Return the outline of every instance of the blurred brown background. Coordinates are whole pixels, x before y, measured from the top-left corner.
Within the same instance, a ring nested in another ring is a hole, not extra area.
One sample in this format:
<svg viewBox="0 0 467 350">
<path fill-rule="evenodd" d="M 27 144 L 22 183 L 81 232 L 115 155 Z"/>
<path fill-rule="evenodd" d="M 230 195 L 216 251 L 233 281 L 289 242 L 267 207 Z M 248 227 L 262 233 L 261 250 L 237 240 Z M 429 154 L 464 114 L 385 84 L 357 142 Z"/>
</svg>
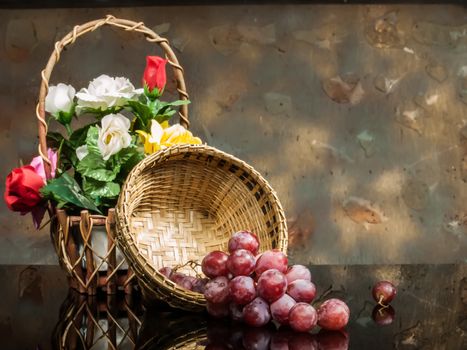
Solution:
<svg viewBox="0 0 467 350">
<path fill-rule="evenodd" d="M 192 102 L 190 113 L 193 131 L 209 144 L 231 153 L 250 163 L 267 178 L 278 193 L 289 219 L 292 260 L 304 263 L 328 264 L 393 263 L 441 263 L 467 261 L 467 215 L 466 211 L 467 149 L 467 13 L 466 7 L 451 5 L 280 5 L 176 6 L 81 9 L 0 9 L 0 146 L 2 150 L 0 176 L 3 180 L 21 158 L 26 164 L 36 154 L 37 144 L 34 110 L 42 70 L 56 42 L 76 25 L 111 13 L 115 16 L 141 21 L 170 40 L 186 72 L 186 79 Z M 139 84 L 147 54 L 162 53 L 138 35 L 106 28 L 80 39 L 64 53 L 52 76 L 52 83 L 69 82 L 78 90 L 101 73 L 130 78 L 135 85 Z M 57 264 L 47 229 L 35 232 L 31 219 L 8 211 L 2 200 L 0 204 L 0 264 Z"/>
</svg>

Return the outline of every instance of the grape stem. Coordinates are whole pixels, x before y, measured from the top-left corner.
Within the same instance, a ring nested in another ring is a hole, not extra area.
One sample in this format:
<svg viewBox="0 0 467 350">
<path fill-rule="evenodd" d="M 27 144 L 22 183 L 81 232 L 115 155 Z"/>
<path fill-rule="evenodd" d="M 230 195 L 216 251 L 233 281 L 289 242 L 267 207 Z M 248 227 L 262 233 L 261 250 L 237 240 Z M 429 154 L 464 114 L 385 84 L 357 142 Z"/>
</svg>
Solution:
<svg viewBox="0 0 467 350">
<path fill-rule="evenodd" d="M 176 271 L 184 267 L 189 267 L 195 272 L 197 277 L 201 277 L 201 276 L 196 269 L 202 265 L 197 261 L 193 260 L 190 260 L 186 262 L 187 263 L 176 265 L 173 269 L 173 271 L 177 272 Z"/>
<path fill-rule="evenodd" d="M 381 308 L 387 308 L 390 306 L 388 305 L 387 305 L 382 302 L 384 298 L 384 296 L 382 295 L 379 296 L 378 304 L 381 306 L 383 307 Z"/>
</svg>

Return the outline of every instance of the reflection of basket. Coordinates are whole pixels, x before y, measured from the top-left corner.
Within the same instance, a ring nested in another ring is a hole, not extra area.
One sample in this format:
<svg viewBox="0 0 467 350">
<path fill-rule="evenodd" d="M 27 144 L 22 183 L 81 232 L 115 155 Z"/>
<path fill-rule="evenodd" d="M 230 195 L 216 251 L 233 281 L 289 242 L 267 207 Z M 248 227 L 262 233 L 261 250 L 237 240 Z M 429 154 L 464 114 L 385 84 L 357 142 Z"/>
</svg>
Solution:
<svg viewBox="0 0 467 350">
<path fill-rule="evenodd" d="M 118 286 L 123 286 L 128 293 L 131 289 L 132 274 L 125 268 L 123 259 L 119 259 L 113 235 L 114 219 L 113 212 L 109 211 L 109 216 L 91 215 L 86 211 L 81 212 L 81 216 L 68 216 L 64 211 L 56 210 L 53 216 L 53 223 L 51 227 L 51 236 L 61 265 L 67 273 L 71 286 L 82 293 L 95 294 L 98 287 L 105 287 L 109 294 L 115 293 Z M 47 157 L 47 125 L 45 117 L 45 99 L 47 94 L 49 81 L 53 69 L 65 47 L 75 42 L 76 39 L 105 25 L 111 26 L 125 30 L 142 33 L 149 42 L 154 42 L 160 45 L 173 69 L 180 99 L 184 100 L 188 99 L 183 76 L 183 71 L 167 40 L 159 36 L 143 24 L 123 19 L 118 19 L 110 15 L 105 18 L 85 23 L 77 26 L 61 40 L 55 43 L 55 49 L 50 57 L 46 67 L 42 72 L 42 80 L 36 113 L 38 121 L 39 144 L 39 152 L 44 160 L 47 177 L 50 178 L 50 161 Z M 186 105 L 181 105 L 179 113 L 182 126 L 188 127 L 188 111 Z M 92 229 L 99 226 L 105 229 L 100 231 L 100 240 L 104 239 L 104 244 L 96 248 L 96 230 Z"/>
<path fill-rule="evenodd" d="M 53 338 L 54 349 L 85 349 L 89 350 L 106 349 L 115 349 L 120 348 L 131 349 L 135 348 L 141 323 L 142 313 L 141 304 L 128 295 L 123 297 L 115 295 L 104 297 L 104 300 L 99 300 L 96 296 L 92 297 L 87 297 L 72 291 L 66 300 L 62 305 L 59 317 L 59 322 L 55 328 Z"/>
<path fill-rule="evenodd" d="M 150 300 L 161 299 L 176 307 L 189 310 L 198 310 L 205 305 L 204 295 L 189 291 L 178 286 L 157 271 L 163 266 L 173 267 L 191 260 L 200 261 L 210 251 L 218 249 L 226 250 L 228 240 L 233 232 L 243 229 L 255 232 L 261 241 L 261 251 L 273 248 L 278 248 L 285 252 L 287 248 L 287 232 L 284 213 L 275 193 L 263 177 L 249 165 L 238 159 L 214 148 L 203 145 L 177 145 L 158 152 L 146 158 L 131 171 L 122 189 L 116 211 L 118 243 L 125 255 L 137 277 L 144 294 Z"/>
</svg>

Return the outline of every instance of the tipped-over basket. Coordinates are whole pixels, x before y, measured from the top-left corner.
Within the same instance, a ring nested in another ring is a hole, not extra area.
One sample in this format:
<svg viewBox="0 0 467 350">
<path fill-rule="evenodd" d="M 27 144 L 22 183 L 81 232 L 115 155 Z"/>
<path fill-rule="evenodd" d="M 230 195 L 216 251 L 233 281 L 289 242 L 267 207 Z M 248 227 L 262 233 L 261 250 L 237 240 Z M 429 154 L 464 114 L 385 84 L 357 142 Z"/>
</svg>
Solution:
<svg viewBox="0 0 467 350">
<path fill-rule="evenodd" d="M 241 230 L 248 230 L 257 234 L 260 241 L 260 251 L 276 248 L 286 252 L 287 246 L 287 230 L 284 212 L 274 191 L 264 178 L 249 165 L 233 156 L 206 145 L 177 145 L 160 151 L 144 159 L 130 173 L 122 189 L 116 209 L 118 243 L 134 271 L 146 299 L 151 300 L 161 299 L 174 307 L 194 311 L 202 310 L 206 301 L 202 294 L 187 290 L 175 284 L 158 271 L 161 267 L 176 267 L 191 261 L 200 262 L 207 253 L 214 250 L 227 250 L 227 243 L 233 232 Z M 189 269 L 188 273 L 194 276 L 201 273 L 199 266 L 195 269 Z"/>
</svg>

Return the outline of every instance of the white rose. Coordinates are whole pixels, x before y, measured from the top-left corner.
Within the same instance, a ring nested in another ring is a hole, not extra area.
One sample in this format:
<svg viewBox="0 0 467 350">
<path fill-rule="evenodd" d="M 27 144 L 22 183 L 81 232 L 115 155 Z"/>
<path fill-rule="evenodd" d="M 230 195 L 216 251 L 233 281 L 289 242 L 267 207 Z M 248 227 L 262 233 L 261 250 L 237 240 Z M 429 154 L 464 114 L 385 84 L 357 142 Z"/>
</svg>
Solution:
<svg viewBox="0 0 467 350">
<path fill-rule="evenodd" d="M 56 86 L 50 86 L 45 101 L 45 110 L 53 115 L 58 115 L 59 112 L 70 112 L 73 105 L 73 100 L 75 96 L 75 89 L 70 85 L 60 83 Z"/>
<path fill-rule="evenodd" d="M 120 150 L 129 146 L 131 142 L 131 137 L 128 131 L 130 127 L 130 120 L 121 114 L 107 114 L 101 121 L 102 128 L 98 127 L 99 132 L 98 135 L 98 146 L 102 155 L 104 160 L 108 160 L 110 156 L 119 152 Z"/>
<path fill-rule="evenodd" d="M 89 152 L 88 151 L 87 145 L 81 145 L 83 146 L 79 146 L 76 150 L 76 153 L 77 157 L 80 161 L 85 157 L 87 156 Z"/>
<path fill-rule="evenodd" d="M 141 93 L 141 91 L 136 89 L 127 78 L 119 77 L 113 78 L 106 75 L 101 75 L 90 82 L 88 88 L 82 88 L 76 95 L 78 99 L 78 111 L 85 107 L 89 108 L 105 110 L 110 107 L 116 107 L 123 106 L 127 100 L 131 99 Z"/>
</svg>

